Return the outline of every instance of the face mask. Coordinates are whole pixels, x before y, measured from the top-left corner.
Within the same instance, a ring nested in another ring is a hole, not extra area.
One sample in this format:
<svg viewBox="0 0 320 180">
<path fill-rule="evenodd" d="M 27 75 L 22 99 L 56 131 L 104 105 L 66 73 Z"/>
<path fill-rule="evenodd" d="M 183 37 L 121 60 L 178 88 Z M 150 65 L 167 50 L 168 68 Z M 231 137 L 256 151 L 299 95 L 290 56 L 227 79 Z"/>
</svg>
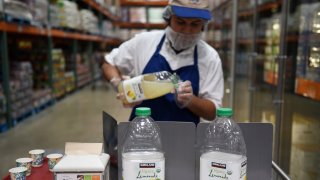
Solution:
<svg viewBox="0 0 320 180">
<path fill-rule="evenodd" d="M 195 46 L 200 39 L 201 37 L 201 33 L 193 34 L 187 34 L 175 32 L 172 28 L 168 26 L 165 31 L 167 37 L 171 45 L 174 49 L 178 51 L 190 48 L 191 47 Z"/>
</svg>

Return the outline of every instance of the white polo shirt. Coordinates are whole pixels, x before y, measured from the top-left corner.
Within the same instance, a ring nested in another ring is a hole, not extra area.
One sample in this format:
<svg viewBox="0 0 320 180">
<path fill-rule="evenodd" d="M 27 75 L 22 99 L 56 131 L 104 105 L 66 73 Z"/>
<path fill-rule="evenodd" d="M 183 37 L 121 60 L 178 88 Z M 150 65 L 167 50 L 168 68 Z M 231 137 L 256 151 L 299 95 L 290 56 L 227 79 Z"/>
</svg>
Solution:
<svg viewBox="0 0 320 180">
<path fill-rule="evenodd" d="M 121 44 L 119 48 L 113 49 L 111 53 L 105 56 L 105 58 L 108 63 L 117 67 L 123 75 L 128 75 L 132 77 L 140 75 L 143 71 L 153 54 L 154 54 L 159 43 L 164 34 L 163 30 L 160 31 L 144 32 L 137 35 L 133 38 Z M 203 41 L 202 40 L 197 43 L 198 57 L 198 66 L 200 78 L 199 83 L 199 97 L 210 100 L 215 104 L 217 108 L 221 107 L 222 102 L 224 85 L 223 74 L 220 57 L 217 52 L 213 48 Z M 185 66 L 194 65 L 194 47 L 186 50 L 178 54 L 176 54 L 170 46 L 167 37 L 162 47 L 160 53 L 166 60 L 173 71 Z"/>
</svg>

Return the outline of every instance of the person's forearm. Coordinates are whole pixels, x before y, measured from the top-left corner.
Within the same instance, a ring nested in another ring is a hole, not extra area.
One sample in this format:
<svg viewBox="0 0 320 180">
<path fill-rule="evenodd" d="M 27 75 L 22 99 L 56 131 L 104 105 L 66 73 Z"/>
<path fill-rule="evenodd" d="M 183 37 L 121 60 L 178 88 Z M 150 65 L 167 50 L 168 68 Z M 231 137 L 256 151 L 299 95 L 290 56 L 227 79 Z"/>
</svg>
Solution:
<svg viewBox="0 0 320 180">
<path fill-rule="evenodd" d="M 209 100 L 205 99 L 202 99 L 196 96 L 194 96 L 191 101 L 187 107 L 189 110 L 198 116 L 202 117 L 203 118 L 208 120 L 212 120 L 215 118 L 216 114 L 216 108 L 213 102 Z"/>
<path fill-rule="evenodd" d="M 106 80 L 110 81 L 113 78 L 117 78 L 121 79 L 121 77 L 120 73 L 117 68 L 113 66 L 106 62 L 103 63 L 101 69 L 102 67 L 103 74 Z"/>
</svg>

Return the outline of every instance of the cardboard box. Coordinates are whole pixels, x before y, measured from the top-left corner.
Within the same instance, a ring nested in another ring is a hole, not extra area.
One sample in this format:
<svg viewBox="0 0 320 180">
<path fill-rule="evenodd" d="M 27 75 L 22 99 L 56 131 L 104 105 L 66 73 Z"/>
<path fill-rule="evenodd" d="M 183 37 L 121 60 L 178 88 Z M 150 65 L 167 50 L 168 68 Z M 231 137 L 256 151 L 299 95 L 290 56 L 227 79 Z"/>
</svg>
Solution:
<svg viewBox="0 0 320 180">
<path fill-rule="evenodd" d="M 102 143 L 66 143 L 65 151 L 65 155 L 60 161 L 53 169 L 55 180 L 66 180 L 64 179 L 73 180 L 77 180 L 81 179 L 86 180 L 86 179 L 95 180 L 109 180 L 109 160 L 110 156 L 108 154 L 102 153 Z"/>
</svg>

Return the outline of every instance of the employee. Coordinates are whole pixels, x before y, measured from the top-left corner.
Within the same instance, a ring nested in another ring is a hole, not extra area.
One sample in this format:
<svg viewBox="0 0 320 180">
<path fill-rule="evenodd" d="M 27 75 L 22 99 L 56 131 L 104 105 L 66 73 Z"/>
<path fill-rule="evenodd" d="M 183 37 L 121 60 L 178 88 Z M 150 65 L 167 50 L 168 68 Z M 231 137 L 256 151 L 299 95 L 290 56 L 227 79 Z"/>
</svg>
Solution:
<svg viewBox="0 0 320 180">
<path fill-rule="evenodd" d="M 144 32 L 123 43 L 119 48 L 115 49 L 109 54 L 105 58 L 102 68 L 105 78 L 111 82 L 116 87 L 121 80 L 123 75 L 128 75 L 132 77 L 148 73 L 163 71 L 168 71 L 172 73 L 177 73 L 183 81 L 179 87 L 179 92 L 175 102 L 174 94 L 170 94 L 151 100 L 146 100 L 139 104 L 131 104 L 134 113 L 136 107 L 146 106 L 152 108 L 152 117 L 158 121 L 182 121 L 199 123 L 200 119 L 209 120 L 214 120 L 216 109 L 221 106 L 223 95 L 224 83 L 221 62 L 218 52 L 201 39 L 202 32 L 205 26 L 211 18 L 211 14 L 209 8 L 209 0 L 172 0 L 162 13 L 167 25 L 166 29 L 161 31 Z M 132 112 L 130 120 L 134 119 L 134 114 Z M 118 94 L 118 97 L 123 97 L 123 94 Z M 176 100 L 180 106 L 177 105 Z"/>
</svg>

